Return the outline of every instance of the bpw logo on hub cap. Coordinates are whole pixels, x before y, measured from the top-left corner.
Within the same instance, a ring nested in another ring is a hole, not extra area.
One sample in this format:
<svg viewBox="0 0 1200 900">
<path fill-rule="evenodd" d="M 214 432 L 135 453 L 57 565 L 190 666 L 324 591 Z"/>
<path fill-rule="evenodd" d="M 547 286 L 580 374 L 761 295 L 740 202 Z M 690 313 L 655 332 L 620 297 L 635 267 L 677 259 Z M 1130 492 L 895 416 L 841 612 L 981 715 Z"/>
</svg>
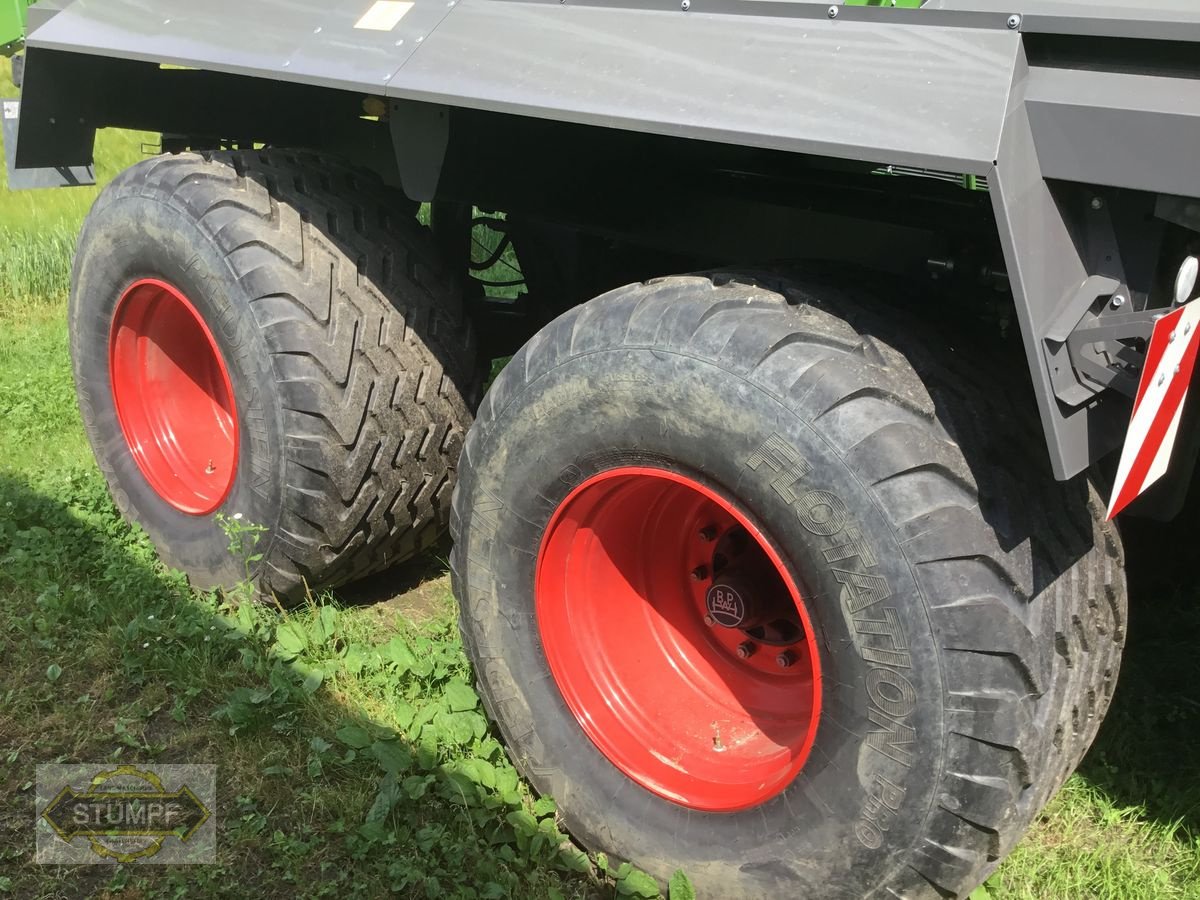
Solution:
<svg viewBox="0 0 1200 900">
<path fill-rule="evenodd" d="M 747 608 L 745 600 L 739 591 L 729 584 L 715 583 L 708 590 L 706 596 L 706 606 L 709 614 L 717 624 L 729 628 L 739 628 L 745 620 Z"/>
</svg>

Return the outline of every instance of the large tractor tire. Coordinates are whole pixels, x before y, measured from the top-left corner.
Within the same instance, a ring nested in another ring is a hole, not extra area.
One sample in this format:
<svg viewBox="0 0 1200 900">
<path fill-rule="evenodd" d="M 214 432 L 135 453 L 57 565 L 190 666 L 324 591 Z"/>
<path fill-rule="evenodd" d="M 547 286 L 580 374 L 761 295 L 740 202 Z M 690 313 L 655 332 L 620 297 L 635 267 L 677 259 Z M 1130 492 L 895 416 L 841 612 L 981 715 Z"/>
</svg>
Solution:
<svg viewBox="0 0 1200 900">
<path fill-rule="evenodd" d="M 251 577 L 263 592 L 292 600 L 309 588 L 336 586 L 400 561 L 433 544 L 446 526 L 458 455 L 471 418 L 468 395 L 476 366 L 473 338 L 456 290 L 403 197 L 393 199 L 377 180 L 327 159 L 280 150 L 163 156 L 140 163 L 116 178 L 97 199 L 80 236 L 70 299 L 70 335 L 80 409 L 96 457 L 122 513 L 145 528 L 165 561 L 203 588 L 228 587 Z"/>
<path fill-rule="evenodd" d="M 767 287 L 726 277 L 676 277 L 616 290 L 561 316 L 528 342 L 496 380 L 467 439 L 454 503 L 452 567 L 463 632 L 483 697 L 516 762 L 538 791 L 554 796 L 569 828 L 589 847 L 632 861 L 664 880 L 682 866 L 706 898 L 964 897 L 990 873 L 1077 764 L 1096 733 L 1116 681 L 1126 601 L 1120 542 L 1088 481 L 1054 482 L 1021 402 L 1025 396 L 983 376 L 964 381 L 977 358 L 950 366 L 903 342 L 903 324 L 873 316 L 832 287 Z"/>
</svg>

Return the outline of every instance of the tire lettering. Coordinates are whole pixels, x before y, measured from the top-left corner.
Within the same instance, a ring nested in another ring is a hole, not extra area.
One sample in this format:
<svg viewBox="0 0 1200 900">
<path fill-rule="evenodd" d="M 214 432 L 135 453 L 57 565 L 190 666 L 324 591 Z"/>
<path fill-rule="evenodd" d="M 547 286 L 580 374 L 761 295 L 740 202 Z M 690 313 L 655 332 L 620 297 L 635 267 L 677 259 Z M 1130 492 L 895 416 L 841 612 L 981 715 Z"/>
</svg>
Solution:
<svg viewBox="0 0 1200 900">
<path fill-rule="evenodd" d="M 873 668 L 867 676 L 868 694 L 877 707 L 895 719 L 904 719 L 912 713 L 915 707 L 916 693 L 910 682 L 900 673 L 887 668 Z"/>
<path fill-rule="evenodd" d="M 855 833 L 860 842 L 865 848 L 873 850 L 879 849 L 882 846 L 883 836 L 882 830 L 873 822 L 860 819 L 855 826 Z"/>
<path fill-rule="evenodd" d="M 867 715 L 871 722 L 883 729 L 869 732 L 866 737 L 866 745 L 906 767 L 912 767 L 912 754 L 909 746 L 915 741 L 915 731 L 905 723 L 892 719 L 877 708 L 870 708 Z"/>
<path fill-rule="evenodd" d="M 855 834 L 866 849 L 878 849 L 882 846 L 884 834 L 889 830 L 895 815 L 899 812 L 906 790 L 882 775 L 877 775 L 870 789 L 855 827 Z"/>
<path fill-rule="evenodd" d="M 802 497 L 796 507 L 797 514 L 803 526 L 812 533 L 819 536 L 830 536 L 840 533 L 845 526 L 849 513 L 843 501 L 835 495 L 827 491 L 816 490 L 809 492 Z"/>
<path fill-rule="evenodd" d="M 794 448 L 789 445 L 778 435 L 771 435 L 747 460 L 746 464 L 752 471 L 757 471 L 764 465 L 776 474 L 770 485 L 788 504 L 794 503 L 797 497 L 793 487 L 812 471 L 812 467 Z"/>
<path fill-rule="evenodd" d="M 832 571 L 836 579 L 845 589 L 843 593 L 843 602 L 848 612 L 855 616 L 861 611 L 891 597 L 891 589 L 886 579 L 882 576 L 833 568 Z"/>
<path fill-rule="evenodd" d="M 845 562 L 858 558 L 864 567 L 869 568 L 877 565 L 877 560 L 858 527 L 848 526 L 838 538 L 844 541 L 824 550 L 824 557 L 828 563 Z"/>
<path fill-rule="evenodd" d="M 803 526 L 813 535 L 830 539 L 822 553 L 841 589 L 840 602 L 856 640 L 854 645 L 862 660 L 872 666 L 865 679 L 868 700 L 867 717 L 872 726 L 864 738 L 864 746 L 906 768 L 912 768 L 916 730 L 906 721 L 916 709 L 917 691 L 905 672 L 913 672 L 912 659 L 900 615 L 895 606 L 880 606 L 894 595 L 887 577 L 869 570 L 878 567 L 878 559 L 842 498 L 827 490 L 800 490 L 797 485 L 812 473 L 813 467 L 779 435 L 771 435 L 745 462 L 752 471 L 770 470 L 772 489 L 790 505 Z M 905 793 L 903 788 L 877 773 L 854 831 L 860 842 L 871 850 L 879 848 Z"/>
<path fill-rule="evenodd" d="M 861 635 L 879 636 L 887 639 L 890 647 L 873 646 L 864 641 L 861 650 L 862 657 L 867 661 L 897 668 L 912 669 L 912 663 L 897 610 L 892 607 L 882 608 L 883 620 L 855 617 L 853 621 L 856 632 Z"/>
</svg>

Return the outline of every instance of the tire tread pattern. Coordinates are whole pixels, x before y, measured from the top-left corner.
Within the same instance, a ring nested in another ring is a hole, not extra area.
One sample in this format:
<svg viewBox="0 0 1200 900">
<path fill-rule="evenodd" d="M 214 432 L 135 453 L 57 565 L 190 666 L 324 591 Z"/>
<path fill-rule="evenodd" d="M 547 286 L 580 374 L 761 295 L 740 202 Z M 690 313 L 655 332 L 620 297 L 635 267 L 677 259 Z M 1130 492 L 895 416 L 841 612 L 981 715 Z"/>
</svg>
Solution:
<svg viewBox="0 0 1200 900">
<path fill-rule="evenodd" d="M 412 205 L 370 175 L 331 158 L 287 150 L 265 149 L 254 151 L 187 153 L 145 161 L 118 176 L 97 202 L 103 204 L 134 192 L 172 204 L 198 225 L 220 249 L 249 299 L 249 309 L 269 348 L 285 428 L 283 509 L 267 540 L 258 578 L 260 590 L 293 602 L 307 590 L 338 586 L 399 562 L 434 544 L 449 521 L 448 487 L 453 485 L 459 450 L 472 419 L 469 402 L 477 379 L 474 335 L 455 281 L 441 268 L 431 241 L 414 218 Z"/>
</svg>

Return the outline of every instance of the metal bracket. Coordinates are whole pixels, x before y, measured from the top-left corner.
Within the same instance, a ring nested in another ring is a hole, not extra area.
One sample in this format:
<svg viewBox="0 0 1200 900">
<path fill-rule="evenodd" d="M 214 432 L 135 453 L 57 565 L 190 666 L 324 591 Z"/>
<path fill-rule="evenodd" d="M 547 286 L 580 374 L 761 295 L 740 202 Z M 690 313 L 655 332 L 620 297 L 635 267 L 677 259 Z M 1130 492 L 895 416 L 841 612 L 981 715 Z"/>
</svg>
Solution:
<svg viewBox="0 0 1200 900">
<path fill-rule="evenodd" d="M 1103 275 L 1093 275 L 1086 279 L 1048 327 L 1044 340 L 1044 348 L 1056 398 L 1063 403 L 1073 407 L 1085 404 L 1104 388 L 1095 385 L 1095 379 L 1080 378 L 1080 369 L 1068 345 L 1071 337 L 1090 315 L 1094 319 L 1097 314 L 1092 312 L 1102 303 L 1101 309 L 1108 307 L 1117 296 L 1124 297 L 1121 280 Z"/>
<path fill-rule="evenodd" d="M 1121 313 L 1115 312 L 1088 315 L 1070 335 L 1067 341 L 1068 353 L 1075 372 L 1093 384 L 1097 390 L 1111 388 L 1131 398 L 1136 397 L 1146 358 L 1146 347 L 1162 310 L 1146 310 Z"/>
</svg>

